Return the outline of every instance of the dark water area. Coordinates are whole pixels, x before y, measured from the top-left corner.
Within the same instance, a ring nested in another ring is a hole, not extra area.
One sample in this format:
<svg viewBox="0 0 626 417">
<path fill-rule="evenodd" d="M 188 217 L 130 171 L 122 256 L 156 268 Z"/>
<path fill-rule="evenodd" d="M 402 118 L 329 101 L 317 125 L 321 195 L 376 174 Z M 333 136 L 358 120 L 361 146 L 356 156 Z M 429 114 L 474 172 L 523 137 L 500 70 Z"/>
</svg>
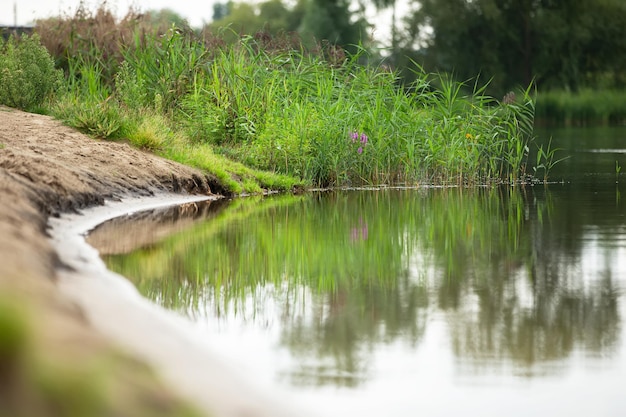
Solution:
<svg viewBox="0 0 626 417">
<path fill-rule="evenodd" d="M 556 158 L 565 157 L 567 158 L 555 166 L 550 173 L 550 180 L 570 182 L 576 186 L 588 189 L 595 187 L 602 188 L 608 187 L 617 180 L 622 179 L 626 180 L 626 126 L 616 126 L 612 127 L 601 126 L 597 127 L 540 129 L 536 132 L 539 143 L 545 143 L 552 138 L 552 147 L 562 149 Z M 616 163 L 621 169 L 618 178 L 616 171 Z"/>
<path fill-rule="evenodd" d="M 538 134 L 570 157 L 552 169 L 551 184 L 522 187 L 460 189 L 436 188 L 327 192 L 298 196 L 257 197 L 201 204 L 142 214 L 140 219 L 126 218 L 107 224 L 92 234 L 94 245 L 103 247 L 108 268 L 127 276 L 146 297 L 189 318 L 223 352 L 248 373 L 322 416 L 452 416 L 463 414 L 487 416 L 514 415 L 622 416 L 626 411 L 623 383 L 626 379 L 626 339 L 623 322 L 626 312 L 626 205 L 626 173 L 617 174 L 616 165 L 626 167 L 626 128 L 552 130 Z M 130 254 L 128 242 L 119 236 L 135 236 Z"/>
</svg>

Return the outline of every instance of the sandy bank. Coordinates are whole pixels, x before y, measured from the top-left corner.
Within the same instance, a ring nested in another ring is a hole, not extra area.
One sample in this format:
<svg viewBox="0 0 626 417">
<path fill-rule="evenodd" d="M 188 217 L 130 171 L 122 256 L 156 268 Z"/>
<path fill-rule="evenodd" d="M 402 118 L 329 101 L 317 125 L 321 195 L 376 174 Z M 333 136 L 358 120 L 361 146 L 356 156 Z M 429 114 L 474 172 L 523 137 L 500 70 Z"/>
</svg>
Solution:
<svg viewBox="0 0 626 417">
<path fill-rule="evenodd" d="M 126 204 L 132 196 L 134 204 L 170 204 L 181 197 L 212 196 L 211 189 L 217 186 L 214 179 L 201 172 L 132 148 L 126 144 L 93 140 L 46 116 L 25 113 L 0 107 L 0 294 L 6 299 L 16 300 L 40 320 L 34 320 L 33 349 L 48 362 L 70 369 L 81 369 L 120 350 L 127 354 L 118 360 L 125 365 L 110 370 L 114 382 L 108 392 L 111 396 L 102 415 L 131 416 L 143 415 L 172 416 L 177 392 L 196 403 L 207 414 L 211 409 L 215 416 L 249 416 L 280 415 L 255 388 L 243 382 L 212 354 L 204 341 L 193 335 L 182 321 L 143 300 L 124 279 L 105 270 L 93 250 L 84 245 L 81 234 L 103 219 L 134 208 Z M 29 405 L 32 401 L 15 401 L 16 384 L 26 399 L 36 396 L 11 373 L 0 373 L 0 410 L 8 415 L 57 415 L 47 407 L 39 407 L 35 413 Z M 136 364 L 143 361 L 151 364 L 164 383 L 164 388 L 156 382 L 147 382 Z M 75 213 L 97 206 L 101 207 L 81 216 Z M 125 201 L 117 206 L 111 202 Z"/>
</svg>

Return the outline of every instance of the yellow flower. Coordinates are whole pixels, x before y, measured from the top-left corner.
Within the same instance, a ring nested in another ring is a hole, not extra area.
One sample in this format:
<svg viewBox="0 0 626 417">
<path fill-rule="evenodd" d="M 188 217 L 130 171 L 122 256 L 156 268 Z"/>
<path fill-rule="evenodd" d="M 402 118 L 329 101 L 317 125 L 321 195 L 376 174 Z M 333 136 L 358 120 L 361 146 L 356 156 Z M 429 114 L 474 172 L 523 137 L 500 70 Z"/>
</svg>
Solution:
<svg viewBox="0 0 626 417">
<path fill-rule="evenodd" d="M 472 134 L 468 133 L 467 132 L 465 136 L 467 140 L 468 139 L 473 139 L 473 138 Z"/>
</svg>

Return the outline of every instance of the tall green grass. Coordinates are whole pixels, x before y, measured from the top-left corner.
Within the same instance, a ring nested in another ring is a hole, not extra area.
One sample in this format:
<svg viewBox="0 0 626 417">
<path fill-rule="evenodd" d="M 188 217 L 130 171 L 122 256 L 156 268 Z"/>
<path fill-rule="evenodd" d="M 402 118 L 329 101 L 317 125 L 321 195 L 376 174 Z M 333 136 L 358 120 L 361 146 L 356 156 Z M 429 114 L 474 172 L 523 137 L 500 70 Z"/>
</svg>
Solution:
<svg viewBox="0 0 626 417">
<path fill-rule="evenodd" d="M 303 50 L 264 50 L 254 37 L 245 37 L 237 44 L 226 47 L 209 49 L 198 38 L 171 30 L 167 36 L 147 39 L 124 53 L 125 61 L 115 79 L 114 99 L 127 111 L 140 113 L 147 108 L 166 115 L 194 146 L 211 146 L 214 151 L 256 169 L 300 178 L 314 186 L 349 186 L 369 184 L 385 184 L 514 182 L 524 178 L 532 132 L 534 106 L 529 91 L 522 92 L 519 102 L 502 103 L 483 95 L 483 89 L 464 85 L 442 77 L 436 81 L 440 88 L 433 88 L 433 76 L 422 73 L 408 91 L 398 87 L 398 77 L 393 71 L 361 65 L 365 55 L 364 51 L 337 63 Z"/>
<path fill-rule="evenodd" d="M 484 94 L 484 87 L 418 71 L 412 85 L 402 86 L 397 74 L 387 68 L 364 65 L 368 60 L 367 51 L 361 50 L 353 55 L 325 53 L 323 49 L 294 48 L 294 42 L 267 42 L 265 36 L 244 36 L 236 43 L 228 45 L 199 37 L 192 32 L 173 28 L 160 36 L 137 30 L 131 40 L 126 30 L 113 65 L 110 51 L 99 46 L 106 43 L 95 41 L 85 45 L 86 49 L 67 57 L 67 88 L 54 110 L 56 115 L 70 124 L 98 137 L 115 139 L 124 138 L 137 145 L 214 172 L 232 192 L 255 192 L 264 187 L 294 188 L 304 184 L 316 187 L 326 187 L 395 184 L 475 184 L 528 181 L 542 161 L 528 160 L 533 140 L 532 132 L 534 104 L 530 89 L 518 93 L 519 98 L 499 101 Z M 243 165 L 250 171 L 243 181 L 240 177 Z"/>
</svg>

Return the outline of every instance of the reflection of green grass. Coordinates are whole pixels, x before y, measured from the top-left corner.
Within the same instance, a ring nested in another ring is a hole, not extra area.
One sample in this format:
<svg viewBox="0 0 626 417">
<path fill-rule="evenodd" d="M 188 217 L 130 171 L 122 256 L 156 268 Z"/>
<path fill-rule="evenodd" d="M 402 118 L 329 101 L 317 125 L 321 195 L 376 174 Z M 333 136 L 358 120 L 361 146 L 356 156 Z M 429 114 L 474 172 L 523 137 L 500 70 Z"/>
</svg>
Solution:
<svg viewBox="0 0 626 417">
<path fill-rule="evenodd" d="M 250 317 L 264 314 L 265 288 L 272 288 L 278 308 L 285 310 L 281 339 L 295 355 L 306 357 L 312 354 L 334 359 L 336 368 L 350 375 L 340 384 L 355 385 L 368 366 L 363 354 L 364 345 L 403 337 L 415 342 L 424 335 L 432 293 L 439 293 L 438 306 L 444 308 L 461 304 L 461 297 L 474 282 L 488 282 L 505 265 L 523 264 L 529 258 L 531 239 L 525 214 L 528 209 L 527 200 L 521 190 L 509 188 L 392 190 L 323 193 L 299 197 L 237 199 L 215 218 L 200 224 L 189 232 L 172 236 L 161 243 L 128 255 L 107 257 L 108 267 L 130 278 L 142 293 L 166 306 L 194 316 L 207 314 L 206 308 L 218 315 L 232 313 Z M 290 317 L 306 299 L 305 293 L 314 297 L 306 310 L 314 310 L 311 320 Z M 326 383 L 323 375 L 313 374 L 294 376 L 296 383 Z"/>
<path fill-rule="evenodd" d="M 161 244 L 128 255 L 107 258 L 109 267 L 131 278 L 146 296 L 191 315 L 240 315 L 251 320 L 281 319 L 281 343 L 301 358 L 334 358 L 336 369 L 347 372 L 345 380 L 336 383 L 355 385 L 368 368 L 367 351 L 372 344 L 401 339 L 415 343 L 423 336 L 433 309 L 447 317 L 455 354 L 485 364 L 485 359 L 512 360 L 524 367 L 567 356 L 578 346 L 599 352 L 616 343 L 620 321 L 616 301 L 617 293 L 611 279 L 603 279 L 601 285 L 582 290 L 571 282 L 569 262 L 576 263 L 579 250 L 567 246 L 578 239 L 563 239 L 563 232 L 573 225 L 570 217 L 560 218 L 554 214 L 555 199 L 541 189 L 502 188 L 391 190 L 325 193 L 299 197 L 238 200 L 215 220 L 200 224 L 190 233 L 172 236 Z M 292 376 L 295 383 L 326 383 L 328 374 L 312 372 Z M 272 313 L 264 311 L 267 297 L 273 297 Z M 567 236 L 577 235 L 568 229 Z"/>
<path fill-rule="evenodd" d="M 481 189 L 472 191 L 460 189 L 430 190 L 427 195 L 414 191 L 391 191 L 334 193 L 303 197 L 289 197 L 237 200 L 215 219 L 199 225 L 190 232 L 171 237 L 158 246 L 139 251 L 129 256 L 107 257 L 109 267 L 131 278 L 141 288 L 150 292 L 171 291 L 172 298 L 165 297 L 165 304 L 180 305 L 201 297 L 202 288 L 207 285 L 227 298 L 241 296 L 260 284 L 271 282 L 277 285 L 287 282 L 304 285 L 320 293 L 332 293 L 342 289 L 375 285 L 393 289 L 408 267 L 408 259 L 417 251 L 427 251 L 447 276 L 462 280 L 462 272 L 472 265 L 482 265 L 489 259 L 520 259 L 528 253 L 529 240 L 524 238 L 524 197 L 515 189 Z M 191 298 L 186 301 L 180 299 L 181 292 Z"/>
</svg>

